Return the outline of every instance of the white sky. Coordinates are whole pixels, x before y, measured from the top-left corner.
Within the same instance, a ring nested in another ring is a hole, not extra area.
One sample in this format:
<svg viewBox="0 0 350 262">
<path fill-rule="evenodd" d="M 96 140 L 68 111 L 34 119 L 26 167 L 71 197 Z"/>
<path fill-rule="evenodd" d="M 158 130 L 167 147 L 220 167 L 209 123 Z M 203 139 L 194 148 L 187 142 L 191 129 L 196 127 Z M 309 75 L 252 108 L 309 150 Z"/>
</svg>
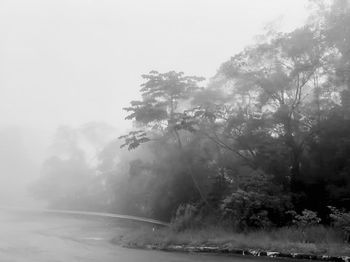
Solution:
<svg viewBox="0 0 350 262">
<path fill-rule="evenodd" d="M 77 126 L 89 121 L 103 121 L 123 129 L 131 124 L 124 119 L 122 108 L 128 105 L 129 101 L 138 98 L 138 92 L 141 81 L 140 75 L 156 69 L 161 72 L 172 70 L 184 71 L 186 74 L 203 76 L 208 78 L 214 75 L 219 65 L 240 50 L 246 45 L 253 42 L 253 37 L 262 31 L 265 24 L 283 16 L 283 30 L 290 30 L 302 23 L 306 15 L 307 0 L 149 0 L 121 0 L 0 0 L 0 126 L 17 125 L 50 130 L 61 124 Z"/>
</svg>

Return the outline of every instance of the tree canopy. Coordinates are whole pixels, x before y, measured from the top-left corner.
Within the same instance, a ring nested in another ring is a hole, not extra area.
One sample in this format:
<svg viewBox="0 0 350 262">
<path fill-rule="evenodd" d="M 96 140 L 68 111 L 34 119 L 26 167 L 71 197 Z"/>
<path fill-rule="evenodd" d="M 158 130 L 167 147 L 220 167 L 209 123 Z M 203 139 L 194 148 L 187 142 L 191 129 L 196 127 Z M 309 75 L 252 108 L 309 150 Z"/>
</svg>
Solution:
<svg viewBox="0 0 350 262">
<path fill-rule="evenodd" d="M 124 110 L 128 113 L 126 119 L 133 121 L 133 129 L 127 134 L 120 136 L 121 142 L 111 141 L 98 151 L 97 178 L 101 186 L 96 192 L 105 196 L 100 199 L 106 209 L 170 220 L 188 207 L 193 216 L 222 222 L 226 221 L 238 229 L 288 225 L 293 222 L 293 214 L 309 209 L 318 213 L 323 223 L 328 223 L 329 206 L 350 209 L 350 44 L 350 5 L 348 0 L 331 1 L 313 1 L 314 9 L 305 25 L 291 32 L 270 34 L 262 41 L 247 47 L 220 65 L 216 74 L 205 86 L 200 86 L 204 78 L 173 71 L 162 73 L 155 71 L 142 75 L 143 80 L 140 91 L 141 99 L 130 103 Z M 47 176 L 57 176 L 65 170 L 63 160 L 51 159 L 46 164 L 57 171 L 47 171 Z M 68 135 L 71 152 L 75 152 L 74 135 Z M 119 146 L 130 149 L 119 152 Z M 304 215 L 312 214 L 304 211 Z"/>
</svg>

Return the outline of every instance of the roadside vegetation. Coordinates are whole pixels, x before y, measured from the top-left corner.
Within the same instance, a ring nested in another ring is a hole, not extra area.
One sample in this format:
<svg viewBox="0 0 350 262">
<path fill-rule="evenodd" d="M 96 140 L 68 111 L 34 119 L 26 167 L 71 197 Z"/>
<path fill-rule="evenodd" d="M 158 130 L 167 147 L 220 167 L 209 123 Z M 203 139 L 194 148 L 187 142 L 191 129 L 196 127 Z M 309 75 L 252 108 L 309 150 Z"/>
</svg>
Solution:
<svg viewBox="0 0 350 262">
<path fill-rule="evenodd" d="M 348 225 L 350 221 L 350 213 L 344 214 L 331 207 L 332 211 L 331 218 L 333 222 L 331 226 L 327 226 L 319 224 L 320 220 L 313 211 L 305 210 L 301 215 L 295 215 L 292 225 L 277 228 L 249 229 L 242 231 L 235 230 L 228 226 L 222 225 L 213 226 L 211 222 L 208 224 L 194 224 L 192 219 L 188 216 L 177 217 L 168 228 L 157 228 L 146 226 L 132 230 L 125 231 L 122 236 L 116 237 L 113 241 L 114 243 L 128 247 L 141 247 L 151 246 L 161 248 L 165 248 L 172 245 L 190 246 L 194 247 L 209 246 L 213 246 L 225 249 L 237 249 L 263 251 L 290 253 L 298 253 L 314 255 L 343 256 L 350 256 L 350 245 L 347 243 L 349 235 L 344 234 L 343 228 L 344 224 Z"/>
<path fill-rule="evenodd" d="M 32 190 L 39 198 L 48 199 L 52 207 L 105 211 L 149 217 L 172 222 L 171 228 L 153 231 L 146 229 L 129 234 L 121 241 L 161 245 L 171 244 L 215 244 L 280 251 L 305 252 L 324 254 L 349 254 L 350 209 L 350 43 L 350 3 L 346 0 L 329 1 L 311 1 L 312 11 L 306 25 L 289 33 L 269 32 L 259 38 L 259 42 L 236 54 L 218 68 L 217 74 L 205 83 L 203 78 L 173 71 L 162 73 L 155 71 L 143 75 L 139 100 L 131 101 L 129 107 L 125 108 L 128 119 L 134 122 L 134 128 L 117 139 L 105 141 L 98 138 L 101 133 L 110 134 L 107 126 L 95 125 L 77 129 L 60 129 L 53 145 L 57 153 L 46 161 L 41 178 Z M 93 162 L 87 160 L 82 141 L 97 154 Z"/>
<path fill-rule="evenodd" d="M 211 227 L 207 227 L 200 229 L 188 229 L 179 232 L 166 228 L 155 230 L 150 227 L 125 232 L 122 237 L 117 237 L 112 241 L 116 244 L 128 247 L 137 247 L 142 248 L 150 245 L 162 248 L 172 245 L 195 246 L 216 246 L 227 249 L 238 249 L 289 253 L 299 253 L 315 255 L 346 256 L 350 256 L 350 246 L 343 242 L 342 232 L 322 226 L 314 226 L 304 230 L 294 227 L 286 227 L 267 230 L 260 230 L 243 233 L 238 233 L 227 228 Z"/>
</svg>

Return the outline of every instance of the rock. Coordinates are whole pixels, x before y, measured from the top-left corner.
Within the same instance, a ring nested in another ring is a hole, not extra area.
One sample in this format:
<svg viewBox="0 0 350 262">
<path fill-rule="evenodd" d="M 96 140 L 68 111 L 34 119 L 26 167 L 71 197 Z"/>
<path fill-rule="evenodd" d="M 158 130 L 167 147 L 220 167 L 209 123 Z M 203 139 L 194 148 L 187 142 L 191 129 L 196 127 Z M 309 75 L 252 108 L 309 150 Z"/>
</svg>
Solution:
<svg viewBox="0 0 350 262">
<path fill-rule="evenodd" d="M 277 255 L 281 254 L 279 252 L 275 252 L 271 251 L 269 252 L 268 250 L 267 255 L 269 257 L 277 257 Z"/>
</svg>

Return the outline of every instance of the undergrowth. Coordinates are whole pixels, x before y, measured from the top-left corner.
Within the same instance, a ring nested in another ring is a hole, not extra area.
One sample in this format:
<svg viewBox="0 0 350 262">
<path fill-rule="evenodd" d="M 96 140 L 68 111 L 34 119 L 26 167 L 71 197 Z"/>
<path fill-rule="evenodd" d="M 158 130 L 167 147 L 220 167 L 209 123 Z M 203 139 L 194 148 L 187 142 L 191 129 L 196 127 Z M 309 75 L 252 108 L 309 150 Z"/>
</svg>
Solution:
<svg viewBox="0 0 350 262">
<path fill-rule="evenodd" d="M 223 227 L 211 227 L 187 229 L 182 231 L 175 230 L 172 228 L 167 228 L 155 229 L 151 227 L 143 227 L 130 231 L 123 236 L 113 241 L 123 245 L 136 245 L 141 247 L 147 245 L 155 245 L 160 247 L 164 247 L 170 245 L 195 245 L 219 246 L 229 248 L 253 249 L 293 253 L 305 253 L 323 255 L 350 255 L 350 246 L 344 242 L 342 232 L 334 228 L 320 225 L 317 225 L 304 228 L 292 227 L 286 227 L 269 230 L 259 230 L 242 233 L 238 233 Z"/>
</svg>

